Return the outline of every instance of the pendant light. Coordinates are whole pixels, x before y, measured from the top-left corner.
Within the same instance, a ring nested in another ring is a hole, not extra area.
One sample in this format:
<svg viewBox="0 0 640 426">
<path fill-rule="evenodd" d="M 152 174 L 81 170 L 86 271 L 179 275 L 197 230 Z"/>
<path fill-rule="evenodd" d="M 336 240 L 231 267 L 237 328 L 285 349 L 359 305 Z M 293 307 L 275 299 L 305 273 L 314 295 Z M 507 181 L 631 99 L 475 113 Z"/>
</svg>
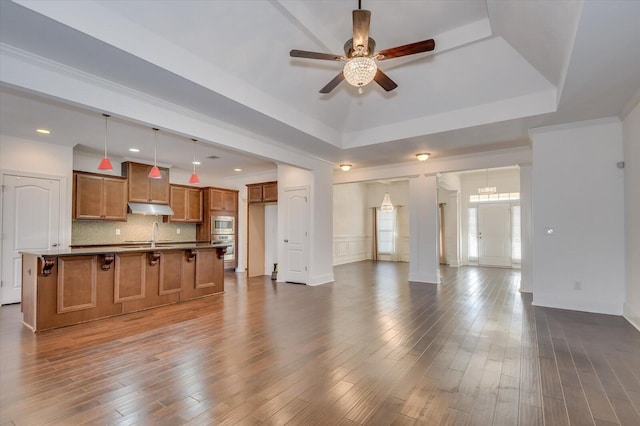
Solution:
<svg viewBox="0 0 640 426">
<path fill-rule="evenodd" d="M 488 169 L 485 169 L 486 179 L 486 186 L 482 187 L 478 187 L 478 194 L 484 195 L 487 194 L 494 194 L 497 192 L 497 188 L 494 186 L 489 186 L 488 179 Z"/>
<path fill-rule="evenodd" d="M 110 115 L 106 114 L 102 114 L 105 118 L 104 144 L 104 157 L 101 161 L 98 166 L 98 170 L 105 171 L 113 171 L 113 167 L 107 155 L 107 122 Z"/>
<path fill-rule="evenodd" d="M 153 179 L 162 179 L 162 175 L 158 167 L 157 166 L 157 134 L 158 128 L 153 128 L 154 132 L 154 165 L 150 171 L 148 178 Z"/>
<path fill-rule="evenodd" d="M 391 202 L 390 197 L 388 192 L 385 192 L 384 198 L 380 208 L 382 212 L 383 211 L 388 212 L 393 211 L 394 207 L 392 203 Z"/>
<path fill-rule="evenodd" d="M 193 172 L 189 180 L 189 183 L 196 184 L 200 183 L 200 181 L 195 169 L 196 169 L 196 163 L 197 165 L 196 156 L 196 151 L 197 141 L 196 139 L 192 139 L 192 140 L 194 144 L 194 148 L 193 163 L 192 161 L 193 167 Z"/>
</svg>

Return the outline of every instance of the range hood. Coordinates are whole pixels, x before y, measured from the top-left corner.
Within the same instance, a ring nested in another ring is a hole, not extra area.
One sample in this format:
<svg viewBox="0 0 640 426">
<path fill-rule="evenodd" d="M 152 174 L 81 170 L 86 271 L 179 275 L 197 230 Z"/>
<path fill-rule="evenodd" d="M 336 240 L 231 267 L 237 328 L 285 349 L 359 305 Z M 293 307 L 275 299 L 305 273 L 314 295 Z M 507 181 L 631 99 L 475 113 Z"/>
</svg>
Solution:
<svg viewBox="0 0 640 426">
<path fill-rule="evenodd" d="M 173 211 L 169 205 L 157 204 L 135 203 L 128 203 L 129 212 L 133 214 L 152 215 L 159 215 L 166 216 L 174 215 Z"/>
</svg>

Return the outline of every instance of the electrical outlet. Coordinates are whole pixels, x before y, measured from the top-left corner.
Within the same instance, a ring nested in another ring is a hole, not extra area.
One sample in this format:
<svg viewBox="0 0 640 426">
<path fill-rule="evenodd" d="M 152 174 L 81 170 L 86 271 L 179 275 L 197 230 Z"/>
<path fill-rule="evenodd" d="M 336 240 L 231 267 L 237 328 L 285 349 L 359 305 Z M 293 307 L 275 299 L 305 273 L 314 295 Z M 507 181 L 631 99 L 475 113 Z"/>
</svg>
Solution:
<svg viewBox="0 0 640 426">
<path fill-rule="evenodd" d="M 176 228 L 176 233 L 178 234 L 182 233 L 181 232 L 180 228 Z"/>
<path fill-rule="evenodd" d="M 582 290 L 582 285 L 581 281 L 575 281 L 574 284 L 574 290 L 578 291 Z"/>
<path fill-rule="evenodd" d="M 121 233 L 121 231 L 118 227 L 115 231 L 116 236 L 117 235 L 120 235 Z"/>
</svg>

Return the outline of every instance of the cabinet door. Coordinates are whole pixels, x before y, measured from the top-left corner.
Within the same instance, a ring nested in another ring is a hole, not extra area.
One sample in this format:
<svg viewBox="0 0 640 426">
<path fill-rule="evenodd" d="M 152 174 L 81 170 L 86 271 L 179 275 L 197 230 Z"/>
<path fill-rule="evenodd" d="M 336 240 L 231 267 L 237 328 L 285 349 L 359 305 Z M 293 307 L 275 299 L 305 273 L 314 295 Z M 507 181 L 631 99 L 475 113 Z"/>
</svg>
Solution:
<svg viewBox="0 0 640 426">
<path fill-rule="evenodd" d="M 263 192 L 263 190 L 262 185 L 255 185 L 253 186 L 248 186 L 248 202 L 262 202 Z"/>
<path fill-rule="evenodd" d="M 127 218 L 127 180 L 121 179 L 109 178 L 105 177 L 103 180 L 103 219 L 112 220 L 120 220 L 125 221 Z"/>
<path fill-rule="evenodd" d="M 149 203 L 149 180 L 148 175 L 151 169 L 151 166 L 141 164 L 129 163 L 128 166 L 127 174 L 129 185 L 129 193 L 128 200 L 132 202 Z"/>
<path fill-rule="evenodd" d="M 74 219 L 95 220 L 101 219 L 102 213 L 103 192 L 102 188 L 103 182 L 103 178 L 99 176 L 86 175 L 82 174 L 75 174 L 75 194 Z"/>
<path fill-rule="evenodd" d="M 234 213 L 237 209 L 237 193 L 234 191 L 225 191 L 223 194 L 223 198 L 224 210 L 229 211 L 234 211 Z"/>
<path fill-rule="evenodd" d="M 268 183 L 263 185 L 263 201 L 268 202 L 270 202 L 277 201 L 278 197 L 278 192 L 277 183 Z"/>
<path fill-rule="evenodd" d="M 210 207 L 209 205 L 210 210 L 224 210 L 225 205 L 224 204 L 223 195 L 224 191 L 216 189 L 209 189 Z"/>
<path fill-rule="evenodd" d="M 174 215 L 169 217 L 171 222 L 185 222 L 187 219 L 186 188 L 171 186 L 170 189 L 170 205 L 173 211 L 174 211 Z"/>
<path fill-rule="evenodd" d="M 202 202 L 202 191 L 199 189 L 187 189 L 186 192 L 187 216 L 186 218 L 188 222 L 195 223 L 201 223 L 203 215 Z"/>
<path fill-rule="evenodd" d="M 159 168 L 163 179 L 150 179 L 146 176 L 149 183 L 149 200 L 148 202 L 160 204 L 169 204 L 170 195 L 169 194 L 169 170 L 165 168 Z"/>
</svg>

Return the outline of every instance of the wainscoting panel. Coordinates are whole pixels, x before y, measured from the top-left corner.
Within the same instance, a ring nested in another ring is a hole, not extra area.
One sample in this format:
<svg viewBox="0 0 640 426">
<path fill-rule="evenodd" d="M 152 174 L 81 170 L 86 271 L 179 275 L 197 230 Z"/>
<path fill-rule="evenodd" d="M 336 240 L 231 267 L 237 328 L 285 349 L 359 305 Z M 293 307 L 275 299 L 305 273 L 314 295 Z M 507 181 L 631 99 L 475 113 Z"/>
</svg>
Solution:
<svg viewBox="0 0 640 426">
<path fill-rule="evenodd" d="M 339 265 L 369 259 L 371 259 L 371 246 L 372 242 L 370 236 L 365 235 L 363 236 L 334 236 L 333 241 L 333 265 Z"/>
</svg>

